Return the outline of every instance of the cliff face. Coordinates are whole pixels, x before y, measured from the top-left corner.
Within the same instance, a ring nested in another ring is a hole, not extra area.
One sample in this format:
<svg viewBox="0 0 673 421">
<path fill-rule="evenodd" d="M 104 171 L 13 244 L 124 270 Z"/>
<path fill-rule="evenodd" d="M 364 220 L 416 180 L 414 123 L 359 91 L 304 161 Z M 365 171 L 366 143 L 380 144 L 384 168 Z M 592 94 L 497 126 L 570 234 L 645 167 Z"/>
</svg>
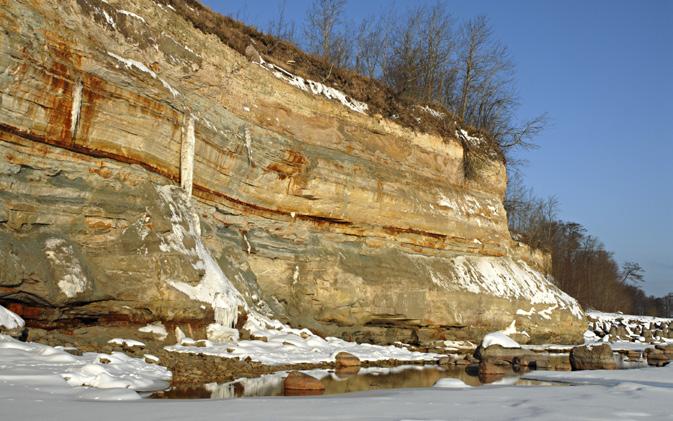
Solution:
<svg viewBox="0 0 673 421">
<path fill-rule="evenodd" d="M 464 176 L 464 152 L 461 141 L 415 132 L 381 116 L 368 114 L 367 106 L 321 84 L 305 81 L 253 54 L 248 59 L 190 25 L 169 6 L 151 1 L 73 0 L 58 2 L 0 0 L 0 279 L 0 300 L 32 323 L 52 326 L 76 323 L 165 321 L 201 326 L 217 318 L 233 324 L 236 310 L 223 296 L 239 293 L 209 288 L 224 276 L 233 283 L 249 307 L 325 334 L 382 342 L 475 337 L 484 332 L 514 325 L 535 340 L 578 340 L 585 327 L 581 308 L 542 276 L 547 257 L 511 240 L 502 201 L 507 176 L 500 161 L 487 161 L 471 179 Z"/>
</svg>

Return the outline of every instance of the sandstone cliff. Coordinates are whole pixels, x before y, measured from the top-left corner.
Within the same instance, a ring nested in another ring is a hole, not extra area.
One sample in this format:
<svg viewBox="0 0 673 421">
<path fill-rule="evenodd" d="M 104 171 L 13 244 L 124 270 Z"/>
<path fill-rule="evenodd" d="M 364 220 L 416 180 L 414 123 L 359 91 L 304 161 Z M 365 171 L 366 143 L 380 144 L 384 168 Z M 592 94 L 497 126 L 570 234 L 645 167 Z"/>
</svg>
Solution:
<svg viewBox="0 0 673 421">
<path fill-rule="evenodd" d="M 466 338 L 511 326 L 536 340 L 578 341 L 585 327 L 584 315 L 575 300 L 558 290 L 543 276 L 547 257 L 511 240 L 502 201 L 507 175 L 499 160 L 488 160 L 474 176 L 466 177 L 464 143 L 481 141 L 459 130 L 453 139 L 415 131 L 370 112 L 367 105 L 321 83 L 307 81 L 259 57 L 245 57 L 215 38 L 196 29 L 170 5 L 147 0 L 66 0 L 59 2 L 0 0 L 0 302 L 23 316 L 29 324 L 54 327 L 93 323 L 142 323 L 157 320 L 199 328 L 215 320 L 233 324 L 244 306 L 323 334 L 381 342 Z"/>
</svg>

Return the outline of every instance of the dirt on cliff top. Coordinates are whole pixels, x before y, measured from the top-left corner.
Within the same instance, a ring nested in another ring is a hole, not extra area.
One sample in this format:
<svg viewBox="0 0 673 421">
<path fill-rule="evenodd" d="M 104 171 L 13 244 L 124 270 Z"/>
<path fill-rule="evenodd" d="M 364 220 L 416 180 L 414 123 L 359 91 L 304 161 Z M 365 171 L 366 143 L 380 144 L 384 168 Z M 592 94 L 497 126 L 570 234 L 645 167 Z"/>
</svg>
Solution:
<svg viewBox="0 0 673 421">
<path fill-rule="evenodd" d="M 487 140 L 476 145 L 458 137 L 466 151 L 483 156 L 504 160 L 504 156 L 497 143 L 487 134 L 459 122 L 457 117 L 440 104 L 424 104 L 400 97 L 380 81 L 367 77 L 348 69 L 336 67 L 316 56 L 303 51 L 290 42 L 259 31 L 233 18 L 216 13 L 196 0 L 156 0 L 170 7 L 204 33 L 215 35 L 226 45 L 243 55 L 250 44 L 268 61 L 306 79 L 317 81 L 339 89 L 351 97 L 367 104 L 372 114 L 379 114 L 415 131 L 437 134 L 446 139 L 457 138 L 456 131 L 460 126 L 472 135 Z M 429 106 L 437 115 L 427 111 Z"/>
</svg>

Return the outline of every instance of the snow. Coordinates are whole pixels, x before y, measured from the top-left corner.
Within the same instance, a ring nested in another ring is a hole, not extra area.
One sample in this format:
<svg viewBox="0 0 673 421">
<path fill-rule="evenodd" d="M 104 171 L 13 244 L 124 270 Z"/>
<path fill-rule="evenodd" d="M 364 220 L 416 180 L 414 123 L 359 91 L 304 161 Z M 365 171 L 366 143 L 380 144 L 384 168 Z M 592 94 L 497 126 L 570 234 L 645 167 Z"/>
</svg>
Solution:
<svg viewBox="0 0 673 421">
<path fill-rule="evenodd" d="M 63 271 L 57 284 L 62 293 L 68 298 L 72 298 L 85 291 L 88 285 L 88 281 L 83 271 L 79 261 L 75 256 L 72 246 L 67 244 L 65 240 L 57 238 L 50 238 L 45 241 L 45 254 L 50 263 Z"/>
<path fill-rule="evenodd" d="M 185 344 L 189 342 L 185 340 L 179 341 L 177 345 L 166 347 L 169 351 L 212 355 L 227 358 L 237 357 L 243 359 L 249 357 L 254 361 L 270 365 L 334 362 L 336 353 L 343 351 L 349 352 L 364 361 L 378 361 L 390 359 L 395 359 L 403 361 L 436 361 L 441 355 L 430 353 L 413 352 L 404 348 L 393 346 L 383 346 L 368 344 L 359 344 L 332 337 L 323 338 L 314 334 L 309 329 L 294 329 L 276 320 L 272 320 L 253 311 L 249 316 L 244 328 L 257 338 L 266 338 L 266 340 L 232 340 L 216 343 L 210 340 L 205 342 L 205 346 L 190 346 Z"/>
<path fill-rule="evenodd" d="M 116 30 L 117 28 L 114 20 L 105 10 L 101 10 L 104 16 L 106 21 L 110 26 Z"/>
<path fill-rule="evenodd" d="M 144 354 L 143 356 L 146 361 L 148 360 L 154 362 L 154 363 L 158 363 L 160 361 L 159 357 L 156 356 L 151 354 Z"/>
<path fill-rule="evenodd" d="M 149 75 L 154 79 L 158 79 L 164 88 L 170 92 L 173 97 L 177 97 L 179 95 L 179 91 L 172 87 L 168 82 L 163 79 L 158 77 L 156 73 L 149 68 L 143 63 L 135 60 L 126 58 L 118 55 L 107 50 L 107 54 L 120 62 L 128 69 L 132 69 L 134 68 Z"/>
<path fill-rule="evenodd" d="M 74 139 L 77 127 L 79 116 L 81 108 L 82 94 L 83 85 L 81 80 L 77 80 L 74 86 L 72 97 L 71 117 L 71 121 L 70 134 Z"/>
<path fill-rule="evenodd" d="M 536 309 L 534 307 L 530 307 L 532 308 L 528 311 L 526 311 L 521 309 L 517 309 L 516 314 L 517 315 L 530 317 L 532 315 L 536 312 Z"/>
<path fill-rule="evenodd" d="M 132 347 L 136 346 L 140 347 L 144 347 L 145 345 L 144 343 L 136 340 L 131 339 L 115 338 L 114 338 L 110 340 L 109 339 L 108 343 L 122 346 Z"/>
<path fill-rule="evenodd" d="M 144 23 L 146 23 L 145 19 L 142 17 L 134 13 L 124 10 L 118 9 L 117 11 L 120 13 L 136 19 L 143 22 Z"/>
<path fill-rule="evenodd" d="M 458 388 L 469 388 L 470 386 L 464 383 L 461 379 L 448 377 L 446 378 L 441 378 L 435 383 L 433 387 L 440 388 L 449 388 L 453 389 Z"/>
<path fill-rule="evenodd" d="M 169 84 L 168 82 L 161 78 L 159 78 L 159 80 L 164 87 L 165 88 L 170 92 L 173 97 L 176 97 L 180 95 L 179 91 L 178 91 Z"/>
<path fill-rule="evenodd" d="M 593 310 L 588 310 L 587 315 L 589 318 L 607 324 L 613 324 L 620 323 L 625 325 L 640 324 L 648 327 L 652 324 L 668 324 L 673 323 L 673 319 L 639 315 L 627 315 L 620 313 L 610 313 Z"/>
<path fill-rule="evenodd" d="M 4 328 L 12 330 L 13 329 L 22 328 L 25 324 L 24 320 L 13 312 L 7 309 L 0 305 L 0 328 Z"/>
<path fill-rule="evenodd" d="M 321 95 L 329 99 L 337 101 L 353 111 L 365 114 L 368 109 L 368 104 L 356 100 L 348 96 L 341 91 L 318 82 L 302 78 L 280 67 L 262 60 L 259 65 L 267 70 L 271 71 L 274 76 L 306 92 L 309 92 L 315 95 Z"/>
<path fill-rule="evenodd" d="M 560 382 L 576 384 L 588 384 L 610 386 L 616 386 L 623 382 L 658 387 L 670 388 L 673 398 L 673 366 L 669 366 L 656 368 L 648 367 L 638 369 L 620 370 L 594 370 L 570 371 L 533 371 L 524 375 L 523 378 L 533 380 Z"/>
<path fill-rule="evenodd" d="M 30 397 L 38 394 L 44 394 L 46 398 L 95 399 L 138 399 L 139 395 L 132 391 L 148 391 L 159 390 L 167 387 L 172 375 L 166 368 L 153 364 L 147 364 L 143 360 L 129 357 L 122 353 L 115 352 L 111 354 L 85 353 L 81 356 L 71 355 L 61 348 L 27 342 L 21 342 L 5 335 L 0 335 L 0 400 L 13 395 Z M 109 392 L 86 389 L 84 386 L 106 389 L 118 389 Z M 0 407 L 4 409 L 8 406 L 4 403 Z M 23 416 L 15 419 L 27 419 Z"/>
<path fill-rule="evenodd" d="M 457 256 L 451 260 L 456 282 L 460 288 L 473 293 L 485 293 L 504 298 L 513 299 L 524 299 L 529 301 L 533 304 L 545 304 L 551 306 L 537 313 L 544 319 L 551 318 L 552 311 L 558 309 L 564 309 L 569 311 L 580 320 L 585 316 L 576 300 L 557 288 L 541 273 L 533 269 L 523 261 L 505 257 L 473 256 Z"/>
<path fill-rule="evenodd" d="M 590 327 L 597 336 L 601 336 L 605 340 L 613 340 L 617 339 L 638 342 L 645 341 L 643 330 L 649 330 L 652 335 L 656 335 L 657 331 L 673 324 L 673 319 L 647 316 L 633 315 L 627 315 L 620 313 L 609 313 L 592 310 L 586 311 L 590 322 Z M 621 329 L 619 333 L 620 337 L 616 338 L 607 335 L 613 327 Z M 667 338 L 654 336 L 654 340 L 660 342 L 665 342 Z"/>
<path fill-rule="evenodd" d="M 157 336 L 159 340 L 165 340 L 168 335 L 167 331 L 164 325 L 159 321 L 147 325 L 138 329 L 140 332 L 147 333 L 151 333 Z"/>
<path fill-rule="evenodd" d="M 437 111 L 426 105 L 427 106 L 424 106 L 418 107 L 422 110 L 433 116 L 433 117 L 441 119 L 445 117 L 445 113 L 444 113 Z"/>
<path fill-rule="evenodd" d="M 476 345 L 469 341 L 460 341 L 446 340 L 442 343 L 445 350 L 453 351 L 458 350 L 474 350 L 476 347 Z"/>
<path fill-rule="evenodd" d="M 463 129 L 461 129 L 456 131 L 456 137 L 465 141 L 471 145 L 476 146 L 480 145 L 483 141 L 483 139 L 478 137 L 470 136 L 468 132 Z"/>
<path fill-rule="evenodd" d="M 521 347 L 518 343 L 502 332 L 495 332 L 485 335 L 482 341 L 482 346 L 485 348 L 495 345 L 499 345 L 505 348 L 516 349 Z"/>
<path fill-rule="evenodd" d="M 239 305 L 247 310 L 247 305 L 241 295 L 222 271 L 205 246 L 201 237 L 199 218 L 189 204 L 184 191 L 174 186 L 166 185 L 157 187 L 158 193 L 170 210 L 172 228 L 170 232 L 163 234 L 160 249 L 165 252 L 177 252 L 196 259 L 195 269 L 204 270 L 204 275 L 196 286 L 182 281 L 174 280 L 167 281 L 170 285 L 195 300 L 210 304 L 214 310 L 216 322 L 226 327 L 233 327 L 237 320 Z M 186 237 L 190 237 L 194 240 L 192 248 L 187 248 L 183 241 Z"/>
<path fill-rule="evenodd" d="M 130 69 L 135 68 L 138 70 L 148 74 L 153 78 L 156 79 L 157 76 L 155 72 L 150 69 L 143 63 L 132 59 L 125 58 L 114 53 L 108 51 L 107 54 L 122 63 L 126 68 Z"/>
</svg>

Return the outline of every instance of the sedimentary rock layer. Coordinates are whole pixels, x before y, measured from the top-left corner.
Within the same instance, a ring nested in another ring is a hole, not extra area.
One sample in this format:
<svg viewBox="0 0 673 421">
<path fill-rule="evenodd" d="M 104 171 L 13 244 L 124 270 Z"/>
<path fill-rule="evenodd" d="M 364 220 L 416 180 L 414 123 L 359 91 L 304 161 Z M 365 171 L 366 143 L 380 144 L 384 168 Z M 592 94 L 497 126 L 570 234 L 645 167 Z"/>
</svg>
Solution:
<svg viewBox="0 0 673 421">
<path fill-rule="evenodd" d="M 108 320 L 150 321 L 158 319 L 203 326 L 223 312 L 228 323 L 237 318 L 225 304 L 235 301 L 192 289 L 228 277 L 251 307 L 321 333 L 382 342 L 478 336 L 482 332 L 511 326 L 534 339 L 577 340 L 584 329 L 583 313 L 575 301 L 554 287 L 543 275 L 548 257 L 511 240 L 502 201 L 506 180 L 504 165 L 497 160 L 483 162 L 475 176 L 466 177 L 462 141 L 413 131 L 379 115 L 368 115 L 367 107 L 328 87 L 294 78 L 290 70 L 241 56 L 213 36 L 200 32 L 168 6 L 151 1 L 73 0 L 57 2 L 3 1 L 0 16 L 0 220 L 0 299 L 31 322 L 46 324 Z"/>
</svg>

